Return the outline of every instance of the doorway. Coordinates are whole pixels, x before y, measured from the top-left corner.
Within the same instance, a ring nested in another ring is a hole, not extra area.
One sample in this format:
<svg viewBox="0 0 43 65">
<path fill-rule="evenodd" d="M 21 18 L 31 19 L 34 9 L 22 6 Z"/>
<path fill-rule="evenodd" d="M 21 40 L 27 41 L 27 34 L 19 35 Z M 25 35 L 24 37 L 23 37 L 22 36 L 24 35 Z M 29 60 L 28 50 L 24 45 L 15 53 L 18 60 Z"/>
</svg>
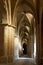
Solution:
<svg viewBox="0 0 43 65">
<path fill-rule="evenodd" d="M 25 42 L 23 45 L 23 55 L 26 55 L 27 53 L 27 44 Z"/>
</svg>

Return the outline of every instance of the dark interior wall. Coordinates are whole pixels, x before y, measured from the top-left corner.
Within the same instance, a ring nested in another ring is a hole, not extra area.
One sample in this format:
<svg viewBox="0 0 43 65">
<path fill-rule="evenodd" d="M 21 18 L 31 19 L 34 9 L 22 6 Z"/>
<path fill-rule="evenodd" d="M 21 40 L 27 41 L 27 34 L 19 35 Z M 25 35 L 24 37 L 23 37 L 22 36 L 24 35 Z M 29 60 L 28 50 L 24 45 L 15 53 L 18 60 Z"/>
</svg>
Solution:
<svg viewBox="0 0 43 65">
<path fill-rule="evenodd" d="M 39 10 L 40 11 L 39 14 L 40 19 L 39 17 L 40 27 L 39 25 L 40 29 L 39 31 L 40 35 L 40 47 L 39 45 L 40 50 L 39 53 L 40 51 L 39 57 L 40 55 L 40 62 L 39 60 L 40 65 L 43 65 L 43 0 L 38 0 L 40 1 Z"/>
<path fill-rule="evenodd" d="M 42 63 L 41 56 L 43 56 L 43 30 L 42 32 L 43 28 L 43 16 L 41 21 L 42 12 L 43 2 L 43 0 L 37 0 L 37 5 L 36 9 L 37 13 L 37 19 L 38 17 L 37 21 L 38 21 L 36 30 L 36 34 L 37 38 L 36 36 L 37 44 L 37 59 L 36 62 L 37 60 L 37 65 L 43 65 Z"/>
<path fill-rule="evenodd" d="M 41 27 L 41 55 L 43 58 L 43 13 L 42 11 L 42 16 Z"/>
<path fill-rule="evenodd" d="M 42 14 L 41 23 L 41 45 L 39 46 L 41 46 L 40 50 L 42 51 L 40 51 L 41 57 L 40 61 L 41 59 L 40 63 L 43 65 L 43 12 L 42 10 Z"/>
</svg>

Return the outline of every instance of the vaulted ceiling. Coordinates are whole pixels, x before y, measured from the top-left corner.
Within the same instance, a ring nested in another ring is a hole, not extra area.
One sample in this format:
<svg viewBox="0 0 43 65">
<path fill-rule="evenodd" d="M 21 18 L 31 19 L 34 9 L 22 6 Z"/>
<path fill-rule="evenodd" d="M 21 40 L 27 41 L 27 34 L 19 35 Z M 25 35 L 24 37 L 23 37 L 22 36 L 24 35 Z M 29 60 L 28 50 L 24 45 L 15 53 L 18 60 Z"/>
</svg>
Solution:
<svg viewBox="0 0 43 65">
<path fill-rule="evenodd" d="M 34 3 L 34 1 L 32 0 L 24 0 L 26 1 L 21 0 L 19 1 L 18 1 L 15 7 L 15 11 L 14 14 L 16 18 L 14 18 L 16 27 L 16 31 L 19 36 L 20 37 L 22 41 L 26 39 L 28 42 L 30 40 L 31 36 L 34 36 L 34 25 L 35 19 L 36 9 Z M 16 20 L 15 21 L 15 19 L 16 19 Z"/>
<path fill-rule="evenodd" d="M 34 18 L 35 20 L 36 10 L 36 0 L 0 0 L 0 22 L 2 22 L 2 18 L 8 19 L 7 18 L 7 14 L 9 19 L 9 14 L 11 18 L 11 25 L 13 21 L 13 23 L 16 27 L 15 32 L 16 30 L 16 32 L 22 40 L 25 39 L 27 39 L 28 40 L 31 36 L 32 35 L 34 34 L 34 20 L 35 22 Z"/>
</svg>

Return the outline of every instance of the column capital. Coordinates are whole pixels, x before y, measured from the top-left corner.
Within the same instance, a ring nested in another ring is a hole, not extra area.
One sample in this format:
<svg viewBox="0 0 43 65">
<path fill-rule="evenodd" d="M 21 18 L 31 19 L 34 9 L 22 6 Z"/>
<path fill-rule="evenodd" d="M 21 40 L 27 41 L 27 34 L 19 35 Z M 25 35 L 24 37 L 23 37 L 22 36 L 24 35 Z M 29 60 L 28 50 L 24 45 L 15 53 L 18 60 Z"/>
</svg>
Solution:
<svg viewBox="0 0 43 65">
<path fill-rule="evenodd" d="M 2 26 L 6 26 L 16 28 L 16 26 L 15 25 L 5 24 L 0 24 Z"/>
</svg>

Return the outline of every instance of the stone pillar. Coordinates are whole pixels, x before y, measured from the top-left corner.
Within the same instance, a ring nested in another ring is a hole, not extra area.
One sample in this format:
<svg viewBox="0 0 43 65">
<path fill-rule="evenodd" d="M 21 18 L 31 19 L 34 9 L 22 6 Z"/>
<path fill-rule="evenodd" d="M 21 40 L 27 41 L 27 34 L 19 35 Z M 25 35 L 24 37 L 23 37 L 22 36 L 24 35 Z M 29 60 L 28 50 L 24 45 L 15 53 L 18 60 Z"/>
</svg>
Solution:
<svg viewBox="0 0 43 65">
<path fill-rule="evenodd" d="M 5 63 L 3 62 L 7 63 L 7 58 L 6 60 L 5 53 L 4 42 L 4 29 L 6 25 L 0 24 L 0 63 Z"/>
<path fill-rule="evenodd" d="M 29 58 L 31 58 L 31 38 L 30 36 L 27 46 L 27 53 Z"/>
<path fill-rule="evenodd" d="M 5 62 L 6 63 L 13 62 L 14 50 L 14 39 L 15 31 L 15 27 L 11 25 L 5 24 L 1 24 L 0 27 L 0 36 L 1 34 L 0 39 L 0 55 L 1 59 L 0 57 L 0 62 Z"/>
<path fill-rule="evenodd" d="M 15 27 L 14 27 L 10 25 L 6 26 L 5 25 L 5 29 L 4 32 L 5 30 L 4 37 L 4 42 L 5 52 L 5 56 L 8 56 L 8 62 L 13 62 L 14 50 L 14 37 L 15 33 L 14 35 L 15 31 Z"/>
<path fill-rule="evenodd" d="M 15 33 L 14 40 L 14 60 L 19 58 L 19 51 L 20 47 L 19 49 L 20 41 L 19 39 L 16 35 Z"/>
</svg>

